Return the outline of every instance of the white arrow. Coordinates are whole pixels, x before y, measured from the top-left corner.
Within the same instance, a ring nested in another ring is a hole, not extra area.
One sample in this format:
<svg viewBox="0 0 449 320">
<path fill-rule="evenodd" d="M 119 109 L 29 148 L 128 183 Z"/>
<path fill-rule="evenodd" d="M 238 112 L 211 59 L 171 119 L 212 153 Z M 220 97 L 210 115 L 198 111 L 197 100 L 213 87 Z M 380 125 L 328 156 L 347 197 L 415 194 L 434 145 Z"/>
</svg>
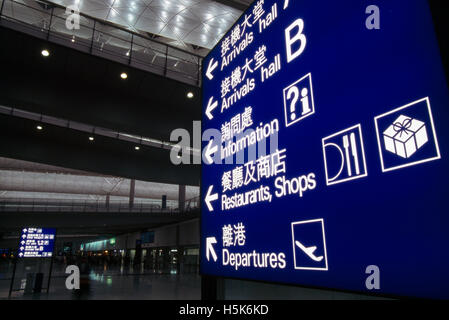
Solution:
<svg viewBox="0 0 449 320">
<path fill-rule="evenodd" d="M 23 255 L 23 253 L 19 253 L 19 256 L 22 257 Z"/>
<path fill-rule="evenodd" d="M 212 80 L 213 78 L 213 76 L 211 72 L 218 66 L 218 61 L 212 62 L 214 61 L 213 57 L 209 62 L 209 64 L 207 70 L 206 75 L 209 80 Z"/>
<path fill-rule="evenodd" d="M 25 235 L 23 235 L 22 238 L 24 239 L 28 236 Z"/>
<path fill-rule="evenodd" d="M 24 249 L 23 245 L 21 248 L 20 246 L 20 250 L 23 251 Z"/>
<path fill-rule="evenodd" d="M 213 102 L 213 97 L 211 97 L 208 102 L 208 103 L 205 114 L 210 119 L 208 120 L 212 120 L 213 119 L 213 115 L 211 113 L 217 106 L 218 105 L 218 101 Z"/>
<path fill-rule="evenodd" d="M 209 188 L 205 198 L 205 202 L 209 210 L 209 211 L 213 211 L 213 206 L 212 208 L 211 202 L 214 201 L 218 199 L 218 193 L 212 194 L 213 185 L 212 184 Z"/>
<path fill-rule="evenodd" d="M 24 234 L 26 231 L 27 233 L 27 229 L 23 229 Z"/>
<path fill-rule="evenodd" d="M 22 245 L 26 243 L 23 239 L 21 242 Z"/>
<path fill-rule="evenodd" d="M 213 163 L 213 160 L 211 156 L 214 153 L 218 150 L 218 146 L 216 145 L 212 147 L 213 140 L 210 140 L 210 141 L 207 147 L 206 148 L 205 153 L 205 157 L 209 165 Z"/>
<path fill-rule="evenodd" d="M 209 262 L 210 252 L 212 255 L 213 260 L 214 258 L 214 263 L 217 259 L 217 256 L 214 249 L 213 244 L 216 244 L 217 242 L 216 238 L 214 237 L 210 237 L 206 238 L 206 257 Z"/>
</svg>

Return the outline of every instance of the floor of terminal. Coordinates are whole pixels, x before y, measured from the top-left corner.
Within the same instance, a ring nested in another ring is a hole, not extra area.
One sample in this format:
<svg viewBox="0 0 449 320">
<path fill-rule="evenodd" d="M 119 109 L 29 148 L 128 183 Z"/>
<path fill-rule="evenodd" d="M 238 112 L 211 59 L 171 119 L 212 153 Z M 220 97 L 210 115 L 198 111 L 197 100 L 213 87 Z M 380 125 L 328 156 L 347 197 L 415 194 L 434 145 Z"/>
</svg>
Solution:
<svg viewBox="0 0 449 320">
<path fill-rule="evenodd" d="M 42 293 L 33 293 L 25 294 L 23 290 L 18 291 L 21 281 L 27 276 L 22 273 L 16 276 L 14 283 L 14 290 L 10 298 L 16 300 L 22 299 L 31 300 L 62 300 L 81 299 L 96 300 L 100 299 L 117 300 L 129 299 L 136 300 L 196 300 L 201 298 L 201 279 L 197 272 L 190 269 L 179 272 L 174 268 L 154 269 L 145 268 L 141 265 L 124 267 L 125 266 L 96 266 L 91 269 L 88 278 L 88 288 L 81 290 L 67 290 L 65 283 L 68 275 L 64 275 L 65 265 L 55 265 L 51 279 L 50 289 L 48 295 L 43 288 Z M 12 263 L 0 267 L 0 299 L 7 299 L 11 281 L 12 269 Z M 44 279 L 44 285 L 48 278 Z"/>
</svg>

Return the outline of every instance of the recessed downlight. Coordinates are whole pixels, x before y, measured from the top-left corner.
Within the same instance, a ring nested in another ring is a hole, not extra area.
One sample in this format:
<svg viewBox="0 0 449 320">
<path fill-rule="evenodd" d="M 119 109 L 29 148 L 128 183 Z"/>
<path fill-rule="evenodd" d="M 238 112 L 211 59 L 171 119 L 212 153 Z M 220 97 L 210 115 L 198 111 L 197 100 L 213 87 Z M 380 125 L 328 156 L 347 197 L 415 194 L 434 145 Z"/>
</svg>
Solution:
<svg viewBox="0 0 449 320">
<path fill-rule="evenodd" d="M 121 73 L 120 77 L 122 77 L 120 78 L 124 80 L 128 78 L 128 77 L 127 73 L 123 72 L 124 73 Z"/>
<path fill-rule="evenodd" d="M 50 54 L 49 50 L 45 49 L 41 51 L 41 55 L 45 57 L 48 57 Z"/>
<path fill-rule="evenodd" d="M 89 141 L 94 141 L 94 137 L 92 136 L 90 136 L 89 139 Z"/>
<path fill-rule="evenodd" d="M 135 146 L 135 150 L 140 150 L 140 147 L 139 146 Z"/>
<path fill-rule="evenodd" d="M 36 128 L 38 130 L 43 130 L 43 127 L 41 125 L 37 125 Z"/>
<path fill-rule="evenodd" d="M 187 98 L 192 99 L 194 96 L 193 92 L 188 92 L 187 94 Z"/>
</svg>

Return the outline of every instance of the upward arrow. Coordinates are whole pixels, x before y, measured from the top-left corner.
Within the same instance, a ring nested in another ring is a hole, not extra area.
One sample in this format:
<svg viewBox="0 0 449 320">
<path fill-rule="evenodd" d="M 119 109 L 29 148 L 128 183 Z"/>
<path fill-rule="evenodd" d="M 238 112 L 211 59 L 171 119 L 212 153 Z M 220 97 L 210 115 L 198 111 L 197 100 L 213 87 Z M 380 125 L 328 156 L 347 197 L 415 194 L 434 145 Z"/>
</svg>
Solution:
<svg viewBox="0 0 449 320">
<path fill-rule="evenodd" d="M 217 241 L 215 237 L 209 237 L 207 238 L 206 239 L 206 257 L 209 262 L 210 258 L 210 254 L 212 254 L 212 259 L 213 257 L 214 263 L 217 259 L 217 256 L 215 251 L 213 245 L 217 243 Z"/>
<path fill-rule="evenodd" d="M 206 77 L 210 80 L 212 80 L 214 76 L 213 75 L 212 73 L 214 69 L 218 66 L 218 61 L 215 61 L 215 64 L 214 61 L 213 57 L 209 62 L 206 74 Z"/>
</svg>

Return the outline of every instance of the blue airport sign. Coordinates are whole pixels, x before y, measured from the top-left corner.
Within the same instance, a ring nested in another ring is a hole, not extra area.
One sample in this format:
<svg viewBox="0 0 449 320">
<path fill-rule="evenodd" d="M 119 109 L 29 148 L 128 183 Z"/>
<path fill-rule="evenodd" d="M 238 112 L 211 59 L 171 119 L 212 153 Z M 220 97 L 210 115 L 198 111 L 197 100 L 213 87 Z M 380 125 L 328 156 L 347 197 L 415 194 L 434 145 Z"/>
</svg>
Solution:
<svg viewBox="0 0 449 320">
<path fill-rule="evenodd" d="M 203 61 L 203 109 L 202 128 L 203 138 L 201 246 L 201 273 L 208 275 L 389 295 L 437 298 L 449 298 L 449 205 L 447 192 L 449 188 L 448 139 L 449 95 L 428 1 L 320 1 L 256 0 Z"/>
<path fill-rule="evenodd" d="M 50 228 L 23 228 L 21 234 L 19 242 L 19 246 L 18 255 L 19 258 L 33 258 L 52 257 L 53 253 L 56 231 L 56 229 Z"/>
</svg>

